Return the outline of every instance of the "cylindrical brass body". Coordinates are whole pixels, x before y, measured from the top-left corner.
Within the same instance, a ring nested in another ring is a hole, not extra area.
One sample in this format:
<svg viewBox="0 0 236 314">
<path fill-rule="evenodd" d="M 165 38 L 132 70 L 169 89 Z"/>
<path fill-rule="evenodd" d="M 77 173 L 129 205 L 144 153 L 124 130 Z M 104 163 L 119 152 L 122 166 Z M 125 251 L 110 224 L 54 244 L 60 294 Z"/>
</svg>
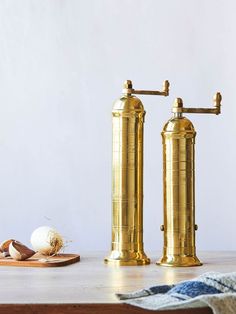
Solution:
<svg viewBox="0 0 236 314">
<path fill-rule="evenodd" d="M 195 241 L 195 231 L 197 227 L 195 224 L 195 189 L 194 182 L 195 178 L 194 153 L 195 137 L 196 133 L 193 125 L 190 120 L 178 114 L 168 121 L 164 127 L 162 134 L 163 148 L 163 177 L 164 199 L 164 225 L 160 226 L 164 234 L 164 241 L 163 256 L 158 264 L 166 266 L 197 266 L 202 264 L 196 256 Z"/>
<path fill-rule="evenodd" d="M 113 208 L 112 217 L 112 250 L 110 256 L 105 259 L 105 262 L 109 262 L 121 265 L 142 265 L 149 264 L 150 261 L 145 254 L 143 248 L 143 127 L 145 112 L 142 103 L 137 97 L 127 94 L 115 102 L 112 113 L 113 117 L 113 139 L 112 192 L 112 204 Z"/>
</svg>

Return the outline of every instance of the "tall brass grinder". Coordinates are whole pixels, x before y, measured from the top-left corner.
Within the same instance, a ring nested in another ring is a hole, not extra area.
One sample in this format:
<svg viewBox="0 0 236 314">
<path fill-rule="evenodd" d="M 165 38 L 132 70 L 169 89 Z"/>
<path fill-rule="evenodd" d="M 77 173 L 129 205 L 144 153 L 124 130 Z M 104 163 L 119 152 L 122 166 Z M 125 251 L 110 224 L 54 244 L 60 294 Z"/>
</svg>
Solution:
<svg viewBox="0 0 236 314">
<path fill-rule="evenodd" d="M 112 203 L 113 207 L 112 216 L 112 250 L 109 257 L 105 258 L 105 262 L 120 265 L 143 265 L 151 263 L 144 251 L 143 244 L 143 126 L 145 114 L 144 108 L 142 102 L 132 94 L 157 95 L 168 96 L 169 90 L 169 85 L 168 81 L 163 82 L 163 91 L 154 91 L 134 90 L 132 86 L 132 82 L 128 80 L 124 83 L 123 96 L 115 102 L 112 113 L 113 117 L 113 148 L 112 183 Z"/>
<path fill-rule="evenodd" d="M 173 116 L 165 125 L 162 132 L 163 148 L 163 166 L 164 212 L 164 224 L 160 227 L 164 234 L 164 241 L 163 256 L 157 264 L 168 266 L 197 266 L 202 264 L 196 256 L 195 241 L 195 230 L 197 230 L 197 226 L 195 223 L 195 171 L 194 148 L 196 132 L 191 121 L 184 117 L 182 113 L 193 113 L 220 114 L 221 98 L 221 94 L 217 93 L 214 98 L 214 108 L 184 108 L 183 103 L 181 98 L 177 98 L 174 103 L 172 108 Z"/>
</svg>

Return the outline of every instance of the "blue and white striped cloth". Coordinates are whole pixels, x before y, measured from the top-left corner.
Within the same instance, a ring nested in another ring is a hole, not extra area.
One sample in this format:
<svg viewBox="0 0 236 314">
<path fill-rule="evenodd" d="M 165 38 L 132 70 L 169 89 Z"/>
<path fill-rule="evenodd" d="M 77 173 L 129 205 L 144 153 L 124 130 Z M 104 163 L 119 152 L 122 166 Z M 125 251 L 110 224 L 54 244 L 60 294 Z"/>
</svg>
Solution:
<svg viewBox="0 0 236 314">
<path fill-rule="evenodd" d="M 117 294 L 117 297 L 125 303 L 128 304 L 151 310 L 160 310 L 188 308 L 210 307 L 213 311 L 214 314 L 236 314 L 236 272 L 231 273 L 227 273 L 209 272 L 211 273 L 206 273 L 192 280 L 181 282 L 175 285 L 159 285 L 127 294 Z"/>
</svg>

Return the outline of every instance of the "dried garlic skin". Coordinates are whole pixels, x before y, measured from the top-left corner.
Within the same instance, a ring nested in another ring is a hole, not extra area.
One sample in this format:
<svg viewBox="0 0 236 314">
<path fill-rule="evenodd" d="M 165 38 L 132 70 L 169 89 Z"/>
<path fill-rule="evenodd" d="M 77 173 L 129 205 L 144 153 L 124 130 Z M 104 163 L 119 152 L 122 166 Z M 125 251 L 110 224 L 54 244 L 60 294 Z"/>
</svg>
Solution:
<svg viewBox="0 0 236 314">
<path fill-rule="evenodd" d="M 32 250 L 23 244 L 17 241 L 12 241 L 10 244 L 9 249 L 9 253 L 10 255 L 14 260 L 21 261 L 25 260 L 29 258 L 35 254 L 35 251 Z"/>
<path fill-rule="evenodd" d="M 6 257 L 10 256 L 9 251 L 9 247 L 12 241 L 16 241 L 13 239 L 9 239 L 4 241 L 0 244 L 0 252 L 3 253 L 3 256 Z"/>
</svg>

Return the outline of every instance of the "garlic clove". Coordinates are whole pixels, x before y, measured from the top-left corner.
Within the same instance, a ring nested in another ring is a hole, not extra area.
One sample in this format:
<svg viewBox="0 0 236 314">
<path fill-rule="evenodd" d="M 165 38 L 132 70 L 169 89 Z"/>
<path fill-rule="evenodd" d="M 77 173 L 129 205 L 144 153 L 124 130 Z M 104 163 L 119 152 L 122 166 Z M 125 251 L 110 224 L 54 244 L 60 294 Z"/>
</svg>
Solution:
<svg viewBox="0 0 236 314">
<path fill-rule="evenodd" d="M 4 257 L 6 257 L 10 255 L 9 252 L 9 247 L 12 241 L 16 241 L 13 239 L 9 239 L 4 241 L 0 244 L 0 252 L 3 253 Z"/>
<path fill-rule="evenodd" d="M 10 243 L 9 250 L 10 256 L 14 259 L 18 261 L 22 261 L 27 259 L 34 255 L 36 252 L 30 249 L 23 244 L 17 241 L 13 241 Z"/>
</svg>

